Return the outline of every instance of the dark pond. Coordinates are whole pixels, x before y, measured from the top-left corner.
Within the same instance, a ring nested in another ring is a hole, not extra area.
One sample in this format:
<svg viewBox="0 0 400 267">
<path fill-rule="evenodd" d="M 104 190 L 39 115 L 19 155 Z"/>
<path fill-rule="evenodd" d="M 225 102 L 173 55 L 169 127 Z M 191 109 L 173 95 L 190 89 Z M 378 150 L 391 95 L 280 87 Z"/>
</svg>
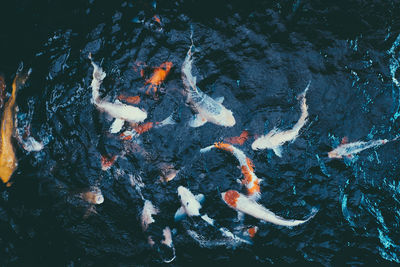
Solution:
<svg viewBox="0 0 400 267">
<path fill-rule="evenodd" d="M 99 1 L 37 1 L 6 1 L 1 5 L 0 68 L 6 78 L 8 93 L 20 61 L 32 69 L 32 75 L 18 96 L 18 128 L 30 125 L 30 135 L 46 144 L 42 151 L 28 153 L 15 141 L 19 163 L 10 188 L 0 184 L 0 266 L 144 266 L 160 264 L 159 254 L 148 245 L 139 220 L 144 201 L 131 183 L 132 177 L 141 177 L 144 185 L 141 189 L 143 196 L 159 208 L 160 231 L 165 224 L 171 226 L 177 256 L 172 266 L 210 264 L 218 265 L 269 264 L 301 264 L 330 265 L 393 264 L 400 262 L 400 223 L 399 143 L 395 142 L 363 151 L 352 158 L 330 159 L 326 155 L 346 137 L 350 142 L 393 138 L 399 134 L 400 120 L 400 36 L 400 1 L 308 1 L 304 0 L 272 1 Z M 176 189 L 181 185 L 206 196 L 202 209 L 224 227 L 233 231 L 238 225 L 236 213 L 221 200 L 220 193 L 231 189 L 242 190 L 236 179 L 242 177 L 236 159 L 226 152 L 218 151 L 200 154 L 199 149 L 226 138 L 240 135 L 244 129 L 250 133 L 250 139 L 239 147 L 254 162 L 256 175 L 262 179 L 260 203 L 284 218 L 306 218 L 314 208 L 320 209 L 313 219 L 299 227 L 288 228 L 264 223 L 246 215 L 242 224 L 260 227 L 251 245 L 232 245 L 222 242 L 214 230 L 193 218 L 175 222 L 173 217 L 180 204 Z M 88 58 L 89 51 L 107 74 L 101 89 L 102 97 L 114 101 L 119 95 L 142 96 L 139 106 L 148 112 L 148 121 L 161 121 L 173 112 L 178 124 L 152 129 L 134 140 L 122 141 L 119 135 L 108 133 L 112 121 L 92 104 L 90 87 L 93 69 Z M 187 126 L 192 113 L 182 92 L 181 66 L 191 43 L 191 31 L 195 47 L 194 70 L 199 88 L 212 97 L 225 96 L 224 105 L 233 111 L 236 121 L 235 127 L 224 127 L 209 123 L 196 129 Z M 310 81 L 311 85 L 307 95 L 309 119 L 296 140 L 283 146 L 282 158 L 277 157 L 272 150 L 254 151 L 250 147 L 255 137 L 266 133 L 275 127 L 288 130 L 297 122 L 300 112 L 298 96 Z M 164 62 L 172 62 L 173 67 L 154 98 L 145 94 L 145 79 Z M 93 207 L 78 197 L 80 191 L 91 186 L 100 187 L 105 202 Z M 159 180 L 162 166 L 171 166 L 180 172 L 172 181 L 165 183 Z M 104 172 L 101 165 L 101 155 L 119 155 L 112 167 Z M 209 239 L 209 246 L 202 246 L 188 235 L 187 230 L 193 230 Z M 143 78 L 137 66 L 143 69 Z"/>
</svg>

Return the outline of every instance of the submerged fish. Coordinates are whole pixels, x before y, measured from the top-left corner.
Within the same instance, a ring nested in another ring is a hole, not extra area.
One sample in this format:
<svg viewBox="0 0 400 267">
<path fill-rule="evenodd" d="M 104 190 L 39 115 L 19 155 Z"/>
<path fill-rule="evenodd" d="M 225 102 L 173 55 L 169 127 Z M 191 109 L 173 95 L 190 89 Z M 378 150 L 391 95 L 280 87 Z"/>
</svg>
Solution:
<svg viewBox="0 0 400 267">
<path fill-rule="evenodd" d="M 93 186 L 88 190 L 81 193 L 80 192 L 80 197 L 84 200 L 92 204 L 94 204 L 98 205 L 103 203 L 104 202 L 104 198 L 100 189 L 99 187 Z"/>
<path fill-rule="evenodd" d="M 245 155 L 244 152 L 237 148 L 232 145 L 221 142 L 217 142 L 210 146 L 200 150 L 201 153 L 207 152 L 214 148 L 227 151 L 233 154 L 239 162 L 242 173 L 244 177 L 241 183 L 246 186 L 249 196 L 256 199 L 260 197 L 260 185 L 259 185 L 262 180 L 258 178 L 254 172 L 254 165 L 250 158 Z"/>
<path fill-rule="evenodd" d="M 278 225 L 290 227 L 299 225 L 304 223 L 314 217 L 317 211 L 313 211 L 312 215 L 307 218 L 308 219 L 302 220 L 291 220 L 285 219 L 279 216 L 278 216 L 255 201 L 250 199 L 234 190 L 230 190 L 221 194 L 222 198 L 227 205 L 236 210 L 252 216 L 258 219 Z"/>
<path fill-rule="evenodd" d="M 146 94 L 150 94 L 150 90 L 151 92 L 153 89 L 153 93 L 156 93 L 158 88 L 163 82 L 167 76 L 173 65 L 172 62 L 165 62 L 160 65 L 160 67 L 155 68 L 153 74 L 150 78 L 146 80 L 145 85 L 149 84 Z"/>
<path fill-rule="evenodd" d="M 189 122 L 189 126 L 194 127 L 199 127 L 205 124 L 207 121 L 215 124 L 223 126 L 228 127 L 235 125 L 235 119 L 232 112 L 224 107 L 222 103 L 225 98 L 221 97 L 214 99 L 210 97 L 204 93 L 197 87 L 196 82 L 196 77 L 192 76 L 192 61 L 193 63 L 191 48 L 192 50 L 193 43 L 189 49 L 186 57 L 183 63 L 182 68 L 182 78 L 185 90 L 187 94 L 187 101 L 191 107 L 197 114 L 193 116 Z"/>
<path fill-rule="evenodd" d="M 226 142 L 233 144 L 243 145 L 247 140 L 249 137 L 249 132 L 245 130 L 239 135 L 241 136 L 238 136 L 226 138 L 225 139 Z"/>
<path fill-rule="evenodd" d="M 159 209 L 154 206 L 151 201 L 145 200 L 143 208 L 141 215 L 141 219 L 142 227 L 143 231 L 148 234 L 148 242 L 151 247 L 155 246 L 160 254 L 164 263 L 168 263 L 172 262 L 175 258 L 175 250 L 172 239 L 172 234 L 170 229 L 167 225 L 162 231 L 162 233 L 157 231 L 152 230 L 148 229 L 156 223 L 156 222 L 153 216 L 159 214 Z M 162 240 L 160 237 L 158 245 L 155 240 L 156 236 L 153 235 L 162 235 Z"/>
<path fill-rule="evenodd" d="M 15 153 L 14 147 L 12 143 L 12 137 L 15 131 L 15 123 L 16 99 L 18 90 L 24 85 L 29 75 L 31 70 L 24 72 L 23 73 L 21 67 L 17 73 L 12 85 L 12 91 L 11 95 L 5 105 L 1 121 L 1 133 L 0 156 L 0 179 L 8 186 L 12 185 L 9 181 L 13 173 L 17 167 L 17 159 Z"/>
<path fill-rule="evenodd" d="M 331 158 L 341 158 L 344 156 L 348 157 L 352 157 L 355 154 L 357 154 L 367 149 L 380 146 L 387 143 L 391 141 L 394 141 L 398 139 L 398 137 L 395 138 L 391 140 L 384 139 L 374 140 L 372 140 L 367 142 L 361 141 L 359 141 L 351 143 L 343 143 L 341 144 L 336 148 L 328 153 L 328 157 Z"/>
<path fill-rule="evenodd" d="M 201 214 L 200 209 L 202 208 L 201 204 L 204 200 L 204 194 L 199 194 L 195 196 L 190 190 L 182 186 L 178 186 L 178 195 L 180 199 L 182 205 L 175 214 L 175 220 L 177 221 L 181 219 L 185 216 L 194 217 L 200 216 L 200 218 L 210 225 L 216 227 L 224 237 L 226 237 L 236 242 L 251 244 L 251 242 L 236 235 L 231 232 L 227 229 L 223 227 L 219 227 L 215 221 L 206 214 Z"/>
<path fill-rule="evenodd" d="M 91 84 L 92 90 L 92 101 L 96 106 L 100 110 L 108 114 L 115 119 L 111 128 L 111 132 L 114 133 L 119 132 L 123 125 L 125 121 L 136 123 L 144 121 L 147 117 L 147 113 L 137 107 L 132 106 L 124 104 L 117 100 L 113 103 L 100 99 L 100 95 L 99 90 L 103 80 L 106 76 L 106 73 L 98 65 L 94 63 L 91 57 L 91 54 L 89 54 L 89 58 L 93 67 L 93 79 Z"/>
<path fill-rule="evenodd" d="M 282 131 L 275 127 L 267 134 L 260 137 L 255 140 L 251 146 L 253 150 L 272 149 L 277 156 L 282 157 L 282 145 L 287 142 L 294 141 L 298 137 L 300 129 L 305 125 L 308 119 L 308 107 L 306 103 L 306 94 L 309 88 L 311 82 L 309 82 L 307 86 L 303 92 L 300 96 L 301 110 L 301 115 L 298 121 L 293 128 L 285 131 Z"/>
</svg>

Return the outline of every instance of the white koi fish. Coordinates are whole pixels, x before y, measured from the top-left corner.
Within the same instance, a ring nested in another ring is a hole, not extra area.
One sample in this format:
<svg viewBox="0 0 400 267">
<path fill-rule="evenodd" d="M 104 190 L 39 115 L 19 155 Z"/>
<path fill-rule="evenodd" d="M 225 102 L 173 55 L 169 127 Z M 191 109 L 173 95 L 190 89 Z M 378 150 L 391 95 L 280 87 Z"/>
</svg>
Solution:
<svg viewBox="0 0 400 267">
<path fill-rule="evenodd" d="M 157 233 L 151 233 L 154 231 L 149 231 L 148 236 L 148 242 L 151 247 L 156 246 L 161 257 L 165 263 L 169 263 L 173 261 L 176 257 L 175 250 L 172 239 L 172 234 L 170 229 L 167 225 L 162 232 L 163 239 L 160 240 L 160 244 L 156 244 L 154 240 L 152 235 Z M 144 206 L 141 215 L 141 222 L 143 231 L 146 232 L 149 230 L 150 225 L 156 222 L 152 215 L 158 215 L 159 210 L 153 205 L 151 201 L 145 200 Z"/>
<path fill-rule="evenodd" d="M 317 211 L 313 211 L 313 214 L 304 220 L 291 220 L 285 219 L 279 216 L 278 216 L 255 201 L 241 194 L 234 190 L 230 190 L 221 194 L 222 198 L 227 205 L 236 210 L 252 216 L 258 219 L 278 225 L 289 227 L 297 226 L 306 222 L 315 216 Z"/>
<path fill-rule="evenodd" d="M 104 198 L 102 194 L 101 189 L 95 186 L 91 187 L 90 188 L 90 189 L 84 192 L 80 193 L 80 197 L 89 203 L 98 205 L 103 203 L 104 202 Z"/>
<path fill-rule="evenodd" d="M 380 146 L 389 142 L 397 140 L 400 137 L 396 137 L 395 139 L 389 140 L 385 139 L 373 140 L 367 142 L 361 141 L 359 141 L 351 143 L 343 143 L 341 144 L 336 148 L 328 153 L 328 157 L 331 158 L 341 158 L 344 156 L 348 157 L 352 157 L 355 154 L 357 154 L 367 149 Z"/>
<path fill-rule="evenodd" d="M 113 103 L 100 99 L 100 95 L 99 90 L 103 80 L 106 76 L 106 73 L 93 61 L 90 53 L 89 58 L 93 67 L 93 79 L 91 83 L 92 91 L 92 101 L 96 106 L 100 110 L 108 114 L 115 119 L 111 127 L 111 132 L 114 133 L 119 132 L 123 125 L 125 121 L 136 123 L 144 121 L 147 117 L 147 113 L 137 107 L 124 104 L 117 100 Z"/>
<path fill-rule="evenodd" d="M 225 228 L 216 226 L 215 221 L 206 214 L 202 215 L 200 214 L 201 204 L 204 200 L 204 194 L 199 194 L 195 196 L 190 190 L 182 186 L 178 186 L 178 194 L 182 205 L 175 214 L 175 220 L 177 221 L 181 219 L 186 215 L 190 217 L 196 216 L 200 216 L 203 220 L 212 226 L 217 227 L 220 232 L 224 236 L 233 240 L 246 243 L 251 244 L 251 242 L 247 240 L 241 238 L 235 235 Z"/>
<path fill-rule="evenodd" d="M 205 124 L 207 121 L 218 125 L 228 127 L 232 127 L 235 123 L 235 119 L 232 112 L 224 107 L 222 104 L 224 97 L 221 97 L 214 99 L 210 97 L 204 93 L 197 87 L 196 82 L 196 77 L 192 76 L 192 61 L 193 63 L 191 48 L 192 50 L 193 43 L 189 49 L 181 70 L 182 74 L 182 78 L 185 90 L 187 94 L 187 101 L 190 105 L 194 112 L 198 113 L 193 116 L 189 122 L 189 126 L 194 127 L 199 127 Z"/>
<path fill-rule="evenodd" d="M 285 131 L 282 131 L 275 127 L 267 134 L 262 136 L 258 138 L 253 142 L 251 146 L 253 150 L 272 149 L 278 157 L 282 157 L 282 145 L 287 142 L 292 142 L 298 137 L 300 129 L 305 125 L 308 119 L 308 107 L 306 103 L 306 92 L 308 91 L 311 81 L 310 81 L 304 91 L 299 97 L 301 98 L 301 115 L 298 121 L 293 128 Z"/>
<path fill-rule="evenodd" d="M 254 165 L 250 158 L 249 158 L 239 149 L 232 145 L 221 142 L 217 142 L 210 146 L 202 149 L 199 151 L 202 153 L 209 151 L 213 148 L 215 148 L 227 151 L 233 154 L 239 162 L 242 173 L 244 177 L 241 182 L 247 189 L 248 195 L 254 199 L 258 199 L 260 195 L 260 184 L 262 180 L 258 178 L 254 172 Z"/>
</svg>

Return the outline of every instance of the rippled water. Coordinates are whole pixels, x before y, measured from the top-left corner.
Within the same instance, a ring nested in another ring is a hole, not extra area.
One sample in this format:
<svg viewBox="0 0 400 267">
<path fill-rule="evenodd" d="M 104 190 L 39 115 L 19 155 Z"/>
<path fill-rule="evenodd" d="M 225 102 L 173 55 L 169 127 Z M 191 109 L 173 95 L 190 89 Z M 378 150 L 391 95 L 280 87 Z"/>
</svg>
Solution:
<svg viewBox="0 0 400 267">
<path fill-rule="evenodd" d="M 350 141 L 393 138 L 399 134 L 400 94 L 400 30 L 398 1 L 262 1 L 251 3 L 235 1 L 116 1 L 90 1 L 23 1 L 9 2 L 3 6 L 0 52 L 0 69 L 10 84 L 20 61 L 33 69 L 27 86 L 18 95 L 18 128 L 30 125 L 31 135 L 45 144 L 43 151 L 28 153 L 16 144 L 19 164 L 10 188 L 0 185 L 0 266 L 33 265 L 91 266 L 95 264 L 126 266 L 159 264 L 159 256 L 149 246 L 141 228 L 139 215 L 143 206 L 142 198 L 131 184 L 131 177 L 141 177 L 144 185 L 140 192 L 162 210 L 158 220 L 174 229 L 174 241 L 177 257 L 173 264 L 178 266 L 207 263 L 253 264 L 257 263 L 342 265 L 400 263 L 400 196 L 398 142 L 365 151 L 350 159 L 329 159 L 326 154 L 347 136 Z M 307 223 L 291 229 L 260 222 L 247 216 L 244 224 L 258 226 L 259 230 L 251 245 L 230 246 L 219 241 L 208 227 L 190 219 L 175 223 L 172 216 L 180 205 L 176 191 L 179 184 L 205 196 L 204 210 L 226 228 L 233 229 L 237 226 L 236 214 L 220 198 L 220 193 L 230 189 L 242 190 L 235 180 L 241 175 L 234 157 L 221 151 L 200 154 L 198 149 L 239 134 L 247 129 L 252 137 L 240 148 L 253 160 L 257 176 L 263 179 L 261 203 L 279 215 L 288 218 L 307 218 L 314 206 L 319 208 L 317 216 Z M 90 51 L 107 73 L 101 96 L 113 101 L 120 95 L 141 95 L 140 107 L 148 111 L 148 121 L 161 121 L 173 112 L 179 123 L 143 133 L 134 141 L 123 141 L 108 131 L 112 121 L 92 104 L 90 84 L 93 69 L 87 57 Z M 191 31 L 195 47 L 194 71 L 200 88 L 211 97 L 225 96 L 224 105 L 233 111 L 236 119 L 235 127 L 227 128 L 208 123 L 199 128 L 189 128 L 187 123 L 193 113 L 185 103 L 180 69 L 190 44 Z M 295 142 L 285 145 L 281 159 L 271 151 L 254 152 L 250 146 L 256 136 L 266 133 L 275 126 L 288 130 L 297 122 L 300 112 L 297 96 L 312 80 L 307 96 L 310 119 Z M 146 74 L 167 60 L 174 64 L 156 99 L 143 93 L 145 80 L 135 68 L 141 62 L 147 63 Z M 100 187 L 106 200 L 95 208 L 96 212 L 88 212 L 90 205 L 78 197 L 77 193 L 91 186 Z M 160 168 L 163 164 L 172 165 L 181 172 L 169 183 L 159 182 Z M 189 228 L 215 241 L 211 247 L 202 247 L 186 233 Z M 121 155 L 107 172 L 101 170 L 101 155 Z"/>
</svg>

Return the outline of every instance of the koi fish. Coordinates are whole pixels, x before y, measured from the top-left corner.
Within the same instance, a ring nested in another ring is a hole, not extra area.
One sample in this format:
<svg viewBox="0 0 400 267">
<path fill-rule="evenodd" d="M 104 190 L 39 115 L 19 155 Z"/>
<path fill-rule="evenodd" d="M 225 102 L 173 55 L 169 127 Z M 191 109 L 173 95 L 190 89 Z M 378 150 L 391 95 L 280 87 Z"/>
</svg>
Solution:
<svg viewBox="0 0 400 267">
<path fill-rule="evenodd" d="M 400 137 L 396 137 L 395 139 L 389 140 L 385 139 L 373 140 L 367 142 L 361 141 L 359 141 L 351 143 L 343 143 L 341 144 L 336 148 L 328 153 L 328 157 L 331 158 L 341 158 L 344 156 L 351 157 L 355 154 L 357 154 L 367 149 L 380 146 L 389 142 L 397 140 Z"/>
<path fill-rule="evenodd" d="M 134 128 L 134 129 L 138 135 L 139 133 L 139 135 L 148 131 L 153 128 L 159 128 L 163 127 L 167 125 L 171 125 L 176 124 L 176 122 L 173 117 L 173 112 L 172 114 L 162 121 L 153 123 L 154 122 L 147 122 L 143 124 L 136 125 Z"/>
<path fill-rule="evenodd" d="M 165 163 L 161 163 L 159 166 L 161 174 L 160 176 L 160 180 L 164 182 L 168 182 L 174 179 L 179 172 L 181 170 L 176 170 L 174 166 L 174 165 L 169 164 Z"/>
<path fill-rule="evenodd" d="M 258 199 L 260 196 L 260 184 L 262 181 L 262 179 L 259 179 L 254 172 L 254 165 L 250 158 L 245 155 L 244 152 L 237 148 L 232 145 L 221 142 L 217 142 L 212 145 L 207 147 L 200 150 L 201 154 L 209 151 L 213 148 L 215 148 L 226 151 L 230 152 L 239 162 L 242 173 L 244 177 L 241 183 L 247 188 L 248 194 L 251 198 Z"/>
<path fill-rule="evenodd" d="M 141 215 L 141 221 L 143 232 L 148 232 L 148 242 L 151 247 L 155 246 L 158 247 L 158 251 L 163 254 L 162 258 L 165 263 L 170 263 L 176 258 L 175 253 L 175 249 L 172 240 L 172 234 L 170 229 L 168 226 L 163 229 L 162 234 L 163 238 L 160 242 L 160 244 L 156 244 L 154 240 L 154 231 L 150 231 L 148 228 L 156 222 L 153 216 L 159 214 L 159 209 L 154 206 L 151 201 L 145 200 L 143 209 Z M 163 256 L 168 255 L 167 258 Z"/>
<path fill-rule="evenodd" d="M 234 190 L 230 190 L 221 194 L 223 200 L 227 205 L 236 210 L 244 213 L 254 217 L 258 219 L 278 225 L 289 227 L 296 226 L 304 223 L 308 221 L 315 216 L 317 212 L 315 209 L 313 212 L 307 219 L 303 220 L 291 220 L 285 219 L 279 216 L 278 216 L 255 201 L 241 194 Z"/>
<path fill-rule="evenodd" d="M 115 133 L 119 132 L 123 125 L 125 121 L 136 123 L 144 121 L 147 117 L 147 113 L 137 107 L 132 106 L 128 105 L 122 103 L 118 100 L 113 103 L 105 101 L 100 99 L 100 95 L 99 90 L 103 80 L 106 76 L 106 74 L 92 59 L 91 54 L 89 54 L 89 58 L 93 67 L 93 78 L 91 83 L 92 91 L 92 101 L 98 109 L 108 114 L 115 119 L 111 127 L 111 133 Z"/>
<path fill-rule="evenodd" d="M 246 142 L 249 137 L 249 132 L 245 130 L 240 134 L 240 136 L 225 138 L 225 141 L 229 143 L 234 144 L 242 145 Z"/>
<path fill-rule="evenodd" d="M 104 155 L 102 155 L 101 158 L 101 162 L 102 170 L 105 171 L 111 168 L 117 158 L 117 155 L 114 155 L 114 156 L 110 158 Z"/>
<path fill-rule="evenodd" d="M 153 90 L 153 93 L 156 93 L 158 88 L 166 78 L 174 63 L 170 62 L 165 62 L 160 65 L 160 67 L 155 68 L 153 74 L 150 78 L 146 80 L 145 85 L 149 84 L 148 88 L 146 92 L 149 96 L 151 90 Z"/>
<path fill-rule="evenodd" d="M 235 123 L 235 119 L 232 112 L 224 107 L 222 104 L 225 97 L 219 97 L 215 99 L 210 97 L 204 93 L 197 87 L 196 82 L 196 77 L 192 76 L 192 61 L 193 63 L 191 48 L 192 50 L 193 43 L 189 49 L 186 57 L 183 63 L 181 71 L 182 73 L 182 78 L 185 90 L 187 94 L 187 101 L 192 109 L 196 114 L 190 119 L 189 124 L 190 127 L 199 127 L 205 124 L 207 121 L 218 125 L 228 127 L 232 127 Z"/>
<path fill-rule="evenodd" d="M 0 156 L 0 177 L 7 186 L 11 186 L 10 179 L 17 166 L 18 161 L 16 157 L 14 147 L 12 141 L 12 137 L 15 132 L 15 123 L 16 99 L 18 90 L 24 85 L 31 71 L 31 68 L 26 72 L 22 72 L 22 67 L 20 67 L 13 82 L 12 87 L 12 91 L 11 95 L 5 105 L 1 120 L 1 133 Z"/>
<path fill-rule="evenodd" d="M 181 220 L 184 216 L 195 217 L 200 216 L 200 218 L 210 225 L 218 228 L 222 235 L 231 239 L 237 242 L 242 242 L 246 243 L 251 244 L 251 242 L 247 240 L 241 238 L 237 236 L 232 233 L 226 228 L 217 226 L 216 222 L 206 214 L 201 215 L 200 210 L 202 208 L 201 204 L 205 199 L 203 194 L 199 194 L 195 196 L 190 190 L 182 186 L 178 186 L 178 195 L 180 199 L 182 205 L 175 214 L 175 221 Z"/>
<path fill-rule="evenodd" d="M 139 104 L 141 100 L 140 97 L 141 96 L 129 96 L 119 95 L 118 98 L 118 100 L 128 102 L 126 103 L 133 104 Z"/>
<path fill-rule="evenodd" d="M 101 191 L 99 187 L 93 186 L 95 187 L 92 187 L 87 191 L 80 193 L 81 198 L 89 203 L 98 205 L 103 203 L 104 202 L 104 198 Z"/>
<path fill-rule="evenodd" d="M 300 93 L 301 111 L 301 115 L 298 121 L 293 128 L 285 131 L 282 131 L 275 127 L 267 134 L 262 136 L 258 138 L 253 142 L 251 146 L 253 150 L 272 149 L 278 157 L 282 157 L 282 145 L 287 142 L 292 142 L 298 137 L 300 129 L 307 123 L 308 119 L 308 107 L 306 103 L 306 94 L 309 88 L 311 81 L 310 81 L 305 89 L 301 95 Z"/>
</svg>

